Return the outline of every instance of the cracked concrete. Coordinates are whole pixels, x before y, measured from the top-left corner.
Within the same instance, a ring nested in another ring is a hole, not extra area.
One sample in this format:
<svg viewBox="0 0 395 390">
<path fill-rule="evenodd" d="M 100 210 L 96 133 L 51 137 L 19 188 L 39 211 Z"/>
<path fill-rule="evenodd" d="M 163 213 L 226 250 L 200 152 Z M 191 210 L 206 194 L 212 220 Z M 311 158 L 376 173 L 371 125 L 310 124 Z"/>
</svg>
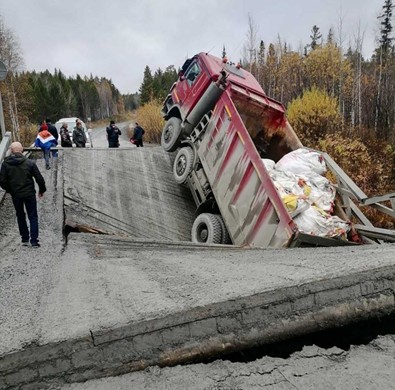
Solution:
<svg viewBox="0 0 395 390">
<path fill-rule="evenodd" d="M 249 390 L 260 389 L 291 390 L 342 389 L 352 390 L 395 389 L 395 370 L 393 370 L 395 359 L 395 335 L 379 336 L 379 337 L 368 345 L 352 346 L 347 352 L 338 348 L 323 349 L 313 345 L 304 347 L 302 351 L 293 353 L 288 359 L 265 357 L 249 363 L 234 363 L 224 360 L 218 360 L 209 364 L 197 364 L 167 368 L 151 367 L 141 372 L 137 372 L 117 377 L 94 380 L 79 384 L 65 385 L 61 390 L 106 390 L 110 389 L 125 390 L 133 389 L 138 390 L 176 390 L 180 389 L 199 390 Z"/>
</svg>

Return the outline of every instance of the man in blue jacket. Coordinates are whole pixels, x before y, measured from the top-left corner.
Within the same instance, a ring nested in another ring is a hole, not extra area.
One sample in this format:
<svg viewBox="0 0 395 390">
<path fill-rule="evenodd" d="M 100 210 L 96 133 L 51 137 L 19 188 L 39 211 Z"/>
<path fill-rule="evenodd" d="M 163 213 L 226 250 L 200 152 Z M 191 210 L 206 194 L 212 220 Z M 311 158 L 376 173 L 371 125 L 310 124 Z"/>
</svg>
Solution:
<svg viewBox="0 0 395 390">
<path fill-rule="evenodd" d="M 39 187 L 38 197 L 41 198 L 46 191 L 45 181 L 34 161 L 28 159 L 22 154 L 23 148 L 19 142 L 13 142 L 10 147 L 11 155 L 5 158 L 0 170 L 0 185 L 5 191 L 10 193 L 15 208 L 19 230 L 22 240 L 22 245 L 29 245 L 29 236 L 32 247 L 36 248 L 40 247 L 38 237 L 39 231 L 37 210 L 36 193 L 34 179 Z M 25 209 L 30 223 L 30 233 L 26 222 Z"/>
</svg>

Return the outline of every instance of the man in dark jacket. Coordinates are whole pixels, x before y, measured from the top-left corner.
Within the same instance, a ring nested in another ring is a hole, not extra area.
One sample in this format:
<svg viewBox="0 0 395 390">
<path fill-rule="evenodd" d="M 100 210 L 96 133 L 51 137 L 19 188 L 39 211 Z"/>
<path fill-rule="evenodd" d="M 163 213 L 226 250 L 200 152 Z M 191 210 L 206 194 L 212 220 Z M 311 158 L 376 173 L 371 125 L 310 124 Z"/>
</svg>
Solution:
<svg viewBox="0 0 395 390">
<path fill-rule="evenodd" d="M 77 148 L 81 147 L 85 148 L 86 146 L 87 138 L 83 127 L 81 122 L 77 120 L 76 124 L 76 128 L 75 126 L 72 134 L 73 140 Z"/>
<path fill-rule="evenodd" d="M 19 230 L 22 240 L 22 245 L 29 245 L 29 235 L 31 245 L 36 248 L 40 246 L 38 238 L 38 232 L 39 234 L 35 184 L 34 183 L 34 178 L 39 187 L 39 191 L 38 196 L 41 198 L 46 191 L 45 181 L 34 161 L 28 159 L 22 154 L 23 148 L 19 142 L 13 142 L 10 147 L 11 155 L 5 158 L 0 170 L 0 185 L 5 191 L 10 193 L 15 208 Z M 26 222 L 25 209 L 27 213 L 30 224 L 30 233 Z"/>
<path fill-rule="evenodd" d="M 119 143 L 119 136 L 122 134 L 120 129 L 116 126 L 114 121 L 112 120 L 111 119 L 110 124 L 106 129 L 108 144 L 109 144 L 109 148 L 118 148 L 120 144 Z"/>
<path fill-rule="evenodd" d="M 52 134 L 56 141 L 58 141 L 58 133 L 57 129 L 52 123 L 51 119 L 47 118 L 46 120 L 47 128 L 48 126 L 48 131 Z"/>
<path fill-rule="evenodd" d="M 58 138 L 59 136 L 57 128 L 53 125 L 51 119 L 49 118 L 47 118 L 45 122 L 46 122 L 48 129 L 49 133 L 53 136 L 56 142 L 56 146 L 58 143 Z M 58 156 L 58 152 L 56 150 L 52 150 L 52 157 L 56 157 Z"/>
<path fill-rule="evenodd" d="M 145 130 L 136 122 L 136 125 L 134 129 L 133 139 L 135 140 L 135 145 L 138 147 L 143 147 L 143 135 L 145 134 Z"/>
</svg>

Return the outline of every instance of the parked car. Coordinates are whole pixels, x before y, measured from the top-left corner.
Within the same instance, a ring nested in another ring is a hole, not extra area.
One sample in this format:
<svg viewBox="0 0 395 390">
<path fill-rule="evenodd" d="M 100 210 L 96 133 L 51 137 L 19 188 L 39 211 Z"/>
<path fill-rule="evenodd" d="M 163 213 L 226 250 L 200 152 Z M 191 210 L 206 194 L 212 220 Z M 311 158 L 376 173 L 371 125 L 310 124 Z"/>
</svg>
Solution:
<svg viewBox="0 0 395 390">
<path fill-rule="evenodd" d="M 62 118 L 58 120 L 55 124 L 56 129 L 57 128 L 58 132 L 60 132 L 60 128 L 62 127 L 63 123 L 67 123 L 70 136 L 71 140 L 73 131 L 76 126 L 76 122 L 78 119 L 81 123 L 86 135 L 87 141 L 86 147 L 93 147 L 90 134 L 91 130 L 87 128 L 86 124 L 83 121 L 76 117 L 71 117 L 69 118 Z M 60 142 L 60 134 L 59 136 L 59 144 Z"/>
</svg>

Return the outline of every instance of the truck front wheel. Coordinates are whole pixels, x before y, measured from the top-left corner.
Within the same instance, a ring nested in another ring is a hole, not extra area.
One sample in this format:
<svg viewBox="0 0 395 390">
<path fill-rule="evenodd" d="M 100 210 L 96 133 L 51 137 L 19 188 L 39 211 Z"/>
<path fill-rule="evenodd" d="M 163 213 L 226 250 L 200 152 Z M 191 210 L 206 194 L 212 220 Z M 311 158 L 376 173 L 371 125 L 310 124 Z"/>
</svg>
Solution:
<svg viewBox="0 0 395 390">
<path fill-rule="evenodd" d="M 174 161 L 173 170 L 175 181 L 179 184 L 184 184 L 189 174 L 192 172 L 194 159 L 194 150 L 190 147 L 182 147 L 178 152 Z"/>
<path fill-rule="evenodd" d="M 174 152 L 178 147 L 180 142 L 181 126 L 181 119 L 175 117 L 171 117 L 166 123 L 162 131 L 161 140 L 161 145 L 163 149 L 167 152 Z"/>
<path fill-rule="evenodd" d="M 214 214 L 206 213 L 201 213 L 195 220 L 193 224 L 191 234 L 192 242 L 197 243 L 204 243 L 209 244 L 213 243 L 216 244 L 220 244 L 222 240 L 222 228 L 220 223 L 217 218 Z"/>
</svg>

